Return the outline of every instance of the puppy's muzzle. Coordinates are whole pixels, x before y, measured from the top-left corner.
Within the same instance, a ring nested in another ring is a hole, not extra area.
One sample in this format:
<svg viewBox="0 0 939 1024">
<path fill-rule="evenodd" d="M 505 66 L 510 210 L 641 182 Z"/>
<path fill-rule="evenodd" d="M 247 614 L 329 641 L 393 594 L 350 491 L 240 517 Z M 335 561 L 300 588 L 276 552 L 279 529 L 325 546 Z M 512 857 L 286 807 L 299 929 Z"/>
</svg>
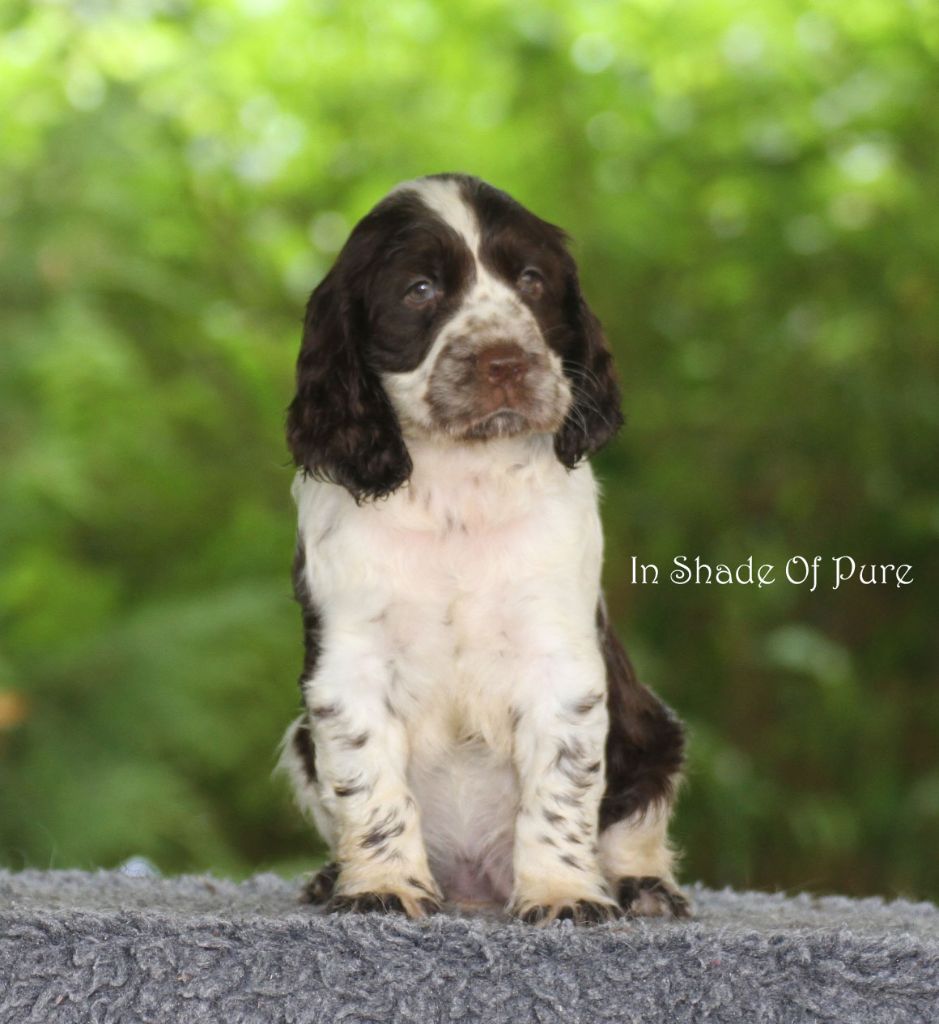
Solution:
<svg viewBox="0 0 939 1024">
<path fill-rule="evenodd" d="M 519 345 L 509 342 L 500 342 L 484 349 L 475 356 L 475 364 L 477 383 L 481 393 L 489 395 L 490 412 L 503 408 L 514 409 L 527 399 L 527 375 L 536 360 L 532 354 L 526 353 Z"/>
<path fill-rule="evenodd" d="M 426 398 L 434 425 L 452 435 L 469 440 L 537 431 L 554 431 L 560 423 L 569 401 L 569 394 L 558 369 L 552 366 L 547 351 L 534 341 L 502 330 L 490 332 L 484 340 L 467 333 L 456 336 L 442 352 L 430 376 Z"/>
</svg>

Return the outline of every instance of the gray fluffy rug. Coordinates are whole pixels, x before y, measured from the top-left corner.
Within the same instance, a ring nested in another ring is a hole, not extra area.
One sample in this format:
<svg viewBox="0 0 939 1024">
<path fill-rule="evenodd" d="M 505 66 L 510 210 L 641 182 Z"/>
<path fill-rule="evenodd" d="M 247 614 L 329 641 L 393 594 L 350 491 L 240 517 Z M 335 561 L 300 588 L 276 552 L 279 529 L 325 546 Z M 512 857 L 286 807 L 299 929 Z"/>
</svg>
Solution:
<svg viewBox="0 0 939 1024">
<path fill-rule="evenodd" d="M 296 903 L 297 886 L 266 874 L 240 884 L 208 878 L 132 878 L 117 873 L 0 872 L 0 1023 L 5 1024 L 95 1022 L 99 1024 L 222 1024 L 300 1022 L 485 1022 L 489 1024 L 628 1022 L 837 1022 L 843 1024 L 939 1021 L 939 909 L 930 904 L 691 890 L 698 916 L 691 923 L 625 921 L 584 930 L 562 921 L 541 930 L 496 919 L 442 915 L 417 924 L 394 916 L 327 916 Z"/>
</svg>

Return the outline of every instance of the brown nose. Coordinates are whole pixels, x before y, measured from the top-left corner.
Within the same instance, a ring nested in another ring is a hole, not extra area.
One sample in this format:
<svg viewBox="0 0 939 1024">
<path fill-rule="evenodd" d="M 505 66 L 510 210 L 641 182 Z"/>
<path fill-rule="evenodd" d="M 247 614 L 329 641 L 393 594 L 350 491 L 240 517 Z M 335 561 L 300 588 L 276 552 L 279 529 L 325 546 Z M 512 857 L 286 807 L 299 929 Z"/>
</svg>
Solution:
<svg viewBox="0 0 939 1024">
<path fill-rule="evenodd" d="M 493 385 L 504 385 L 519 382 L 527 370 L 528 362 L 526 355 L 519 346 L 511 343 L 498 343 L 483 350 L 477 357 L 477 365 L 480 376 Z"/>
</svg>

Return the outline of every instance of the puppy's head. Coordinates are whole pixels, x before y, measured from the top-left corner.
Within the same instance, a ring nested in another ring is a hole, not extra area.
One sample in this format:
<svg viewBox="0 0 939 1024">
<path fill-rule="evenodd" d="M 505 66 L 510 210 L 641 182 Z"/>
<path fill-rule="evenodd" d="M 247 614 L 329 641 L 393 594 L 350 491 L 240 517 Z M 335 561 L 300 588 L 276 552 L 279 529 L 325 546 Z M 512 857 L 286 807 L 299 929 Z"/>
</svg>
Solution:
<svg viewBox="0 0 939 1024">
<path fill-rule="evenodd" d="M 611 357 L 599 324 L 585 302 L 563 232 L 535 216 L 504 193 L 473 177 L 437 174 L 398 186 L 357 224 L 333 267 L 308 301 L 297 371 L 297 393 L 288 410 L 287 438 L 296 464 L 307 472 L 342 484 L 358 499 L 388 495 L 407 480 L 412 469 L 406 438 L 437 437 L 474 444 L 493 437 L 535 433 L 553 434 L 556 457 L 569 468 L 604 444 L 620 426 L 619 396 Z"/>
</svg>

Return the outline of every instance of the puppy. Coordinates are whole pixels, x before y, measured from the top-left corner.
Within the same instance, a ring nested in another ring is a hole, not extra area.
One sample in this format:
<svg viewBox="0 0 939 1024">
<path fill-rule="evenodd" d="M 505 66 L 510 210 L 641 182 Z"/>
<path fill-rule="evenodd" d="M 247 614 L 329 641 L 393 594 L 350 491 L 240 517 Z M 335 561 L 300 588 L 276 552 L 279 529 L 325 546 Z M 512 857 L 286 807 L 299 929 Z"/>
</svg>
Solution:
<svg viewBox="0 0 939 1024">
<path fill-rule="evenodd" d="M 638 681 L 608 621 L 600 590 L 602 543 L 597 487 L 586 459 L 612 437 L 621 423 L 617 382 L 601 327 L 583 298 L 565 234 L 490 185 L 468 176 L 443 173 L 400 184 L 356 225 L 335 264 L 309 299 L 286 432 L 298 471 L 292 492 L 300 514 L 294 576 L 304 626 L 303 711 L 286 733 L 282 757 L 300 806 L 312 816 L 333 857 L 311 883 L 307 894 L 334 910 L 399 911 L 416 918 L 440 909 L 441 901 L 498 901 L 523 922 L 603 922 L 623 913 L 687 915 L 688 904 L 676 885 L 666 831 L 683 752 L 683 729 L 667 708 Z"/>
</svg>

